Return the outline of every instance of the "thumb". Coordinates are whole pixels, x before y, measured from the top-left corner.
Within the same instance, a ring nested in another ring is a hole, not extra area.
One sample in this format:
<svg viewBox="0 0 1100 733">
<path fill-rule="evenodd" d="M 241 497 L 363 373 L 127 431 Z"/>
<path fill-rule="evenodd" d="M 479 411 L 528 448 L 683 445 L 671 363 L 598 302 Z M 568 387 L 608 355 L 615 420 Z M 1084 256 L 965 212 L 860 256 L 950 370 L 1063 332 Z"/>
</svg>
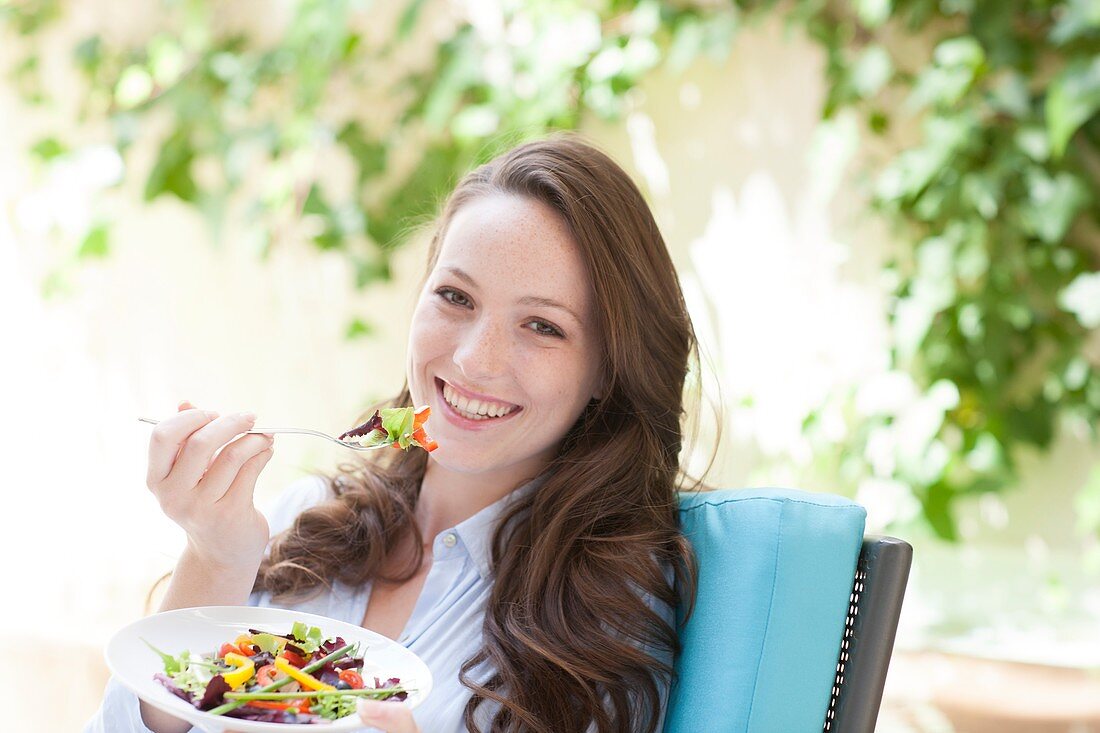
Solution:
<svg viewBox="0 0 1100 733">
<path fill-rule="evenodd" d="M 359 700 L 357 707 L 361 720 L 367 724 L 388 733 L 421 733 L 413 717 L 411 710 L 403 703 L 395 701 Z"/>
</svg>

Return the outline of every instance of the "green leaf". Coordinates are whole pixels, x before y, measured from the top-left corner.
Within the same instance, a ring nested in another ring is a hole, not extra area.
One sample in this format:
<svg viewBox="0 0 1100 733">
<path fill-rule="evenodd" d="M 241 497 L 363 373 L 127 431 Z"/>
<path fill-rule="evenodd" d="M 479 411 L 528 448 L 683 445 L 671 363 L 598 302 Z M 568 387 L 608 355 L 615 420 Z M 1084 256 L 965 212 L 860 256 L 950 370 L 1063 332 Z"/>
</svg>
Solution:
<svg viewBox="0 0 1100 733">
<path fill-rule="evenodd" d="M 935 64 L 941 67 L 963 67 L 975 71 L 981 67 L 985 60 L 985 52 L 978 40 L 971 36 L 962 36 L 948 39 L 938 44 L 933 53 L 933 57 Z"/>
<path fill-rule="evenodd" d="M 173 675 L 180 672 L 186 666 L 181 660 L 189 656 L 189 652 L 185 651 L 179 660 L 178 659 L 158 649 L 146 640 L 142 639 L 145 644 L 161 658 L 164 668 L 165 673 L 169 675 Z"/>
<path fill-rule="evenodd" d="M 1028 405 L 1009 408 L 1006 415 L 1006 426 L 1011 436 L 1019 440 L 1025 441 L 1041 448 L 1048 448 L 1053 438 L 1054 430 L 1054 418 L 1055 412 L 1052 404 L 1042 397 L 1037 397 Z"/>
<path fill-rule="evenodd" d="M 173 194 L 183 201 L 190 203 L 196 203 L 198 199 L 198 188 L 193 178 L 191 168 L 196 154 L 185 128 L 179 128 L 162 144 L 156 161 L 146 183 L 144 194 L 144 201 L 151 201 L 163 194 Z"/>
<path fill-rule="evenodd" d="M 106 257 L 109 253 L 108 228 L 103 224 L 93 227 L 84 238 L 77 252 L 77 258 L 82 260 L 96 258 L 101 259 Z"/>
<path fill-rule="evenodd" d="M 474 140 L 489 136 L 500 128 L 501 120 L 498 112 L 489 105 L 469 105 L 459 111 L 451 122 L 450 131 L 457 139 Z"/>
<path fill-rule="evenodd" d="M 1100 465 L 1092 469 L 1084 485 L 1075 498 L 1075 506 L 1077 517 L 1077 529 L 1080 534 L 1100 532 Z"/>
<path fill-rule="evenodd" d="M 942 539 L 953 542 L 958 542 L 957 526 L 951 509 L 951 504 L 954 497 L 954 492 L 949 486 L 942 482 L 936 482 L 930 486 L 925 494 L 921 499 L 924 514 L 933 530 Z"/>
<path fill-rule="evenodd" d="M 396 30 L 396 36 L 398 40 L 404 40 L 410 35 L 416 24 L 425 1 L 423 0 L 411 0 L 406 6 L 400 17 Z"/>
<path fill-rule="evenodd" d="M 50 137 L 39 140 L 30 150 L 33 155 L 43 162 L 48 162 L 68 152 L 67 147 L 56 138 Z"/>
<path fill-rule="evenodd" d="M 964 179 L 962 188 L 964 200 L 978 211 L 981 217 L 986 220 L 993 220 L 999 212 L 999 200 L 1000 192 L 996 183 L 991 177 L 975 170 Z"/>
<path fill-rule="evenodd" d="M 876 44 L 868 47 L 860 56 L 850 70 L 850 82 L 856 94 L 863 98 L 868 98 L 874 96 L 889 82 L 894 70 L 891 58 L 885 47 Z"/>
<path fill-rule="evenodd" d="M 991 85 L 989 101 L 993 108 L 1017 119 L 1023 119 L 1031 115 L 1031 96 L 1026 80 L 1022 74 L 1014 71 L 1006 71 L 998 74 L 995 82 Z"/>
<path fill-rule="evenodd" d="M 683 72 L 698 56 L 703 46 L 705 38 L 704 27 L 702 22 L 694 16 L 687 16 L 674 27 L 670 45 L 666 53 L 666 63 L 673 72 Z"/>
<path fill-rule="evenodd" d="M 74 50 L 74 57 L 77 64 L 86 75 L 93 76 L 97 73 L 103 60 L 103 44 L 100 36 L 91 36 L 80 42 Z"/>
<path fill-rule="evenodd" d="M 291 634 L 296 640 L 303 651 L 310 653 L 316 651 L 320 646 L 323 641 L 322 633 L 319 627 L 313 626 L 309 626 L 304 623 L 296 620 L 292 626 Z"/>
<path fill-rule="evenodd" d="M 408 444 L 408 435 L 412 432 L 414 421 L 414 407 L 402 407 L 400 408 L 385 408 L 380 411 L 384 429 L 388 432 L 390 439 L 399 442 L 402 448 L 406 448 Z"/>
<path fill-rule="evenodd" d="M 1083 59 L 1075 60 L 1049 84 L 1045 107 L 1046 121 L 1051 149 L 1056 160 L 1060 159 L 1065 152 L 1070 140 L 1083 123 L 1092 118 L 1100 107 L 1100 54 L 1090 62 Z"/>
<path fill-rule="evenodd" d="M 856 0 L 854 2 L 857 14 L 862 24 L 866 27 L 871 29 L 879 27 L 889 18 L 892 11 L 892 0 Z"/>
<path fill-rule="evenodd" d="M 274 654 L 281 650 L 285 645 L 286 640 L 268 633 L 260 633 L 251 635 L 251 641 L 262 650 Z"/>
<path fill-rule="evenodd" d="M 1060 4 L 1061 14 L 1050 33 L 1049 39 L 1057 45 L 1063 45 L 1073 40 L 1094 34 L 1100 29 L 1100 3 L 1095 0 L 1069 0 L 1068 2 Z"/>
<path fill-rule="evenodd" d="M 308 215 L 319 215 L 325 217 L 331 216 L 332 212 L 331 208 L 325 201 L 318 185 L 315 182 L 311 187 L 303 204 L 302 213 Z"/>
<path fill-rule="evenodd" d="M 1100 272 L 1082 272 L 1058 294 L 1058 300 L 1059 306 L 1066 311 L 1073 314 L 1083 327 L 1090 330 L 1100 328 Z M 1069 388 L 1075 389 L 1081 386 L 1082 383 Z"/>
<path fill-rule="evenodd" d="M 370 259 L 356 260 L 355 265 L 356 273 L 355 286 L 357 290 L 362 290 L 368 285 L 375 282 L 385 282 L 390 280 L 392 276 L 388 260 L 378 258 L 376 259 Z"/>
<path fill-rule="evenodd" d="M 1019 127 L 1014 139 L 1016 146 L 1035 162 L 1043 163 L 1050 159 L 1050 150 L 1049 139 L 1044 129 L 1036 126 Z"/>
<path fill-rule="evenodd" d="M 375 331 L 374 327 L 369 323 L 359 318 L 354 318 L 348 325 L 345 331 L 345 340 L 351 340 L 372 335 Z"/>
<path fill-rule="evenodd" d="M 360 185 L 369 178 L 375 177 L 386 170 L 388 151 L 387 147 L 381 142 L 367 139 L 365 133 L 359 123 L 354 121 L 345 125 L 337 135 L 337 141 L 344 145 L 358 165 Z"/>
<path fill-rule="evenodd" d="M 120 76 L 115 88 L 115 98 L 120 108 L 125 109 L 135 107 L 148 99 L 154 88 L 154 82 L 148 71 L 142 66 L 134 64 L 125 69 Z"/>
<path fill-rule="evenodd" d="M 1080 211 L 1089 201 L 1088 189 L 1077 177 L 1067 172 L 1062 172 L 1053 178 L 1043 169 L 1033 168 L 1026 177 L 1028 198 L 1020 204 L 1020 220 L 1026 230 L 1048 244 L 1061 242 Z"/>
<path fill-rule="evenodd" d="M 425 151 L 416 170 L 389 198 L 384 206 L 370 212 L 367 222 L 367 232 L 377 245 L 385 247 L 395 244 L 405 232 L 405 227 L 412 223 L 414 219 L 434 211 L 439 197 L 453 185 L 463 161 L 462 152 L 457 145 L 446 142 L 435 143 Z"/>
<path fill-rule="evenodd" d="M 907 103 L 911 108 L 919 109 L 929 105 L 940 108 L 954 107 L 964 97 L 985 67 L 985 53 L 980 43 L 970 35 L 944 40 L 936 48 L 933 55 L 934 63 L 920 73 L 913 91 Z"/>
</svg>

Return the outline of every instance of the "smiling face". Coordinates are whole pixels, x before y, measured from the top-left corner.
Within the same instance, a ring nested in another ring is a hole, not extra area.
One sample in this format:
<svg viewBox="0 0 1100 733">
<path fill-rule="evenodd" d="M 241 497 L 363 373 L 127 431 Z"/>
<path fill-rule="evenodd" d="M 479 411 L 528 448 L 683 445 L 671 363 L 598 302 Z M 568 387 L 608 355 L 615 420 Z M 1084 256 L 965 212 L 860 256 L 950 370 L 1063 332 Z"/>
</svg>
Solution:
<svg viewBox="0 0 1100 733">
<path fill-rule="evenodd" d="M 473 199 L 458 210 L 447 228 L 436 262 L 418 299 L 412 322 L 407 367 L 409 388 L 415 405 L 429 404 L 433 413 L 426 428 L 439 446 L 430 456 L 442 468 L 461 473 L 497 473 L 510 480 L 535 475 L 556 455 L 563 437 L 598 391 L 600 348 L 592 311 L 594 307 L 589 276 L 568 226 L 554 210 L 539 201 L 514 195 L 490 194 Z"/>
</svg>

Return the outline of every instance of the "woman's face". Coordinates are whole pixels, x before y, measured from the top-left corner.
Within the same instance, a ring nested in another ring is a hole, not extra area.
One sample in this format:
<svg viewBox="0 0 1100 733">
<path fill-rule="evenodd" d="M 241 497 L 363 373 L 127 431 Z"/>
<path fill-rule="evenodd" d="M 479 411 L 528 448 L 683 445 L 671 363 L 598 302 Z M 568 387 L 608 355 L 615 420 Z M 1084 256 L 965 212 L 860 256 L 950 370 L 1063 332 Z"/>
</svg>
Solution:
<svg viewBox="0 0 1100 733">
<path fill-rule="evenodd" d="M 443 238 L 437 261 L 418 300 L 412 322 L 408 352 L 407 374 L 413 403 L 432 407 L 427 431 L 439 446 L 430 456 L 444 468 L 469 473 L 500 471 L 533 476 L 556 455 L 563 437 L 598 391 L 600 345 L 596 336 L 590 280 L 573 237 L 559 215 L 543 203 L 523 197 L 495 194 L 473 199 L 456 212 Z"/>
</svg>

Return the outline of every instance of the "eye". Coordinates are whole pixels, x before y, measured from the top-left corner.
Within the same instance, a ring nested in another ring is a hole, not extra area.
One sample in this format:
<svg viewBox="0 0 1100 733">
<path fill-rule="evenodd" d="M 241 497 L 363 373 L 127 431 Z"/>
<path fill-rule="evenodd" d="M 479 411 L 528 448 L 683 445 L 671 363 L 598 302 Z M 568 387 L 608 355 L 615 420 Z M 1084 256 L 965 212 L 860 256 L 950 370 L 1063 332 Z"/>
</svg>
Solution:
<svg viewBox="0 0 1100 733">
<path fill-rule="evenodd" d="M 472 305 L 467 297 L 463 293 L 448 287 L 443 287 L 436 290 L 435 293 L 448 302 L 461 307 L 468 307 Z"/>
<path fill-rule="evenodd" d="M 538 320 L 534 320 L 529 323 L 535 324 L 536 328 L 532 329 L 538 334 L 560 338 L 564 337 L 560 330 L 545 321 Z"/>
</svg>

